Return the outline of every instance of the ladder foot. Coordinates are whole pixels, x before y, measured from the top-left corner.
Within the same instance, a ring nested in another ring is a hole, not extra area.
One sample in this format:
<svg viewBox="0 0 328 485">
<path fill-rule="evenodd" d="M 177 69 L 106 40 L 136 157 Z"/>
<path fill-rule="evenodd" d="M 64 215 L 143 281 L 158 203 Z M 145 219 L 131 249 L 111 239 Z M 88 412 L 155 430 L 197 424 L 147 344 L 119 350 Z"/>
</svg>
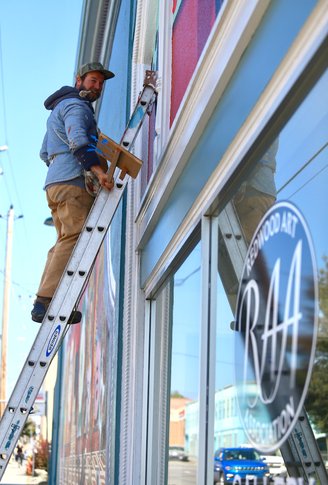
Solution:
<svg viewBox="0 0 328 485">
<path fill-rule="evenodd" d="M 68 324 L 77 324 L 81 322 L 82 318 L 82 313 L 79 311 L 73 311 L 68 321 Z"/>
</svg>

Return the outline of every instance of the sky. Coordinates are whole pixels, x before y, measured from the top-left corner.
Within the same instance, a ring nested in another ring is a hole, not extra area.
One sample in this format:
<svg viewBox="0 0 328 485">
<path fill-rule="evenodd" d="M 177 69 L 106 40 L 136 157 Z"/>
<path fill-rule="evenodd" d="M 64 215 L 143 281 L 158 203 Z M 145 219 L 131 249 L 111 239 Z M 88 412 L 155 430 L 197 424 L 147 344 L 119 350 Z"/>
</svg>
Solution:
<svg viewBox="0 0 328 485">
<path fill-rule="evenodd" d="M 2 319 L 5 254 L 7 227 L 7 216 L 10 206 L 13 205 L 15 217 L 13 235 L 11 271 L 10 311 L 8 329 L 8 361 L 7 398 L 13 388 L 40 326 L 30 320 L 30 313 L 46 258 L 47 252 L 55 241 L 55 228 L 44 225 L 44 220 L 50 216 L 43 187 L 47 168 L 38 156 L 45 130 L 48 113 L 43 105 L 44 100 L 63 85 L 73 85 L 79 38 L 83 0 L 0 0 L 0 146 L 7 145 L 9 150 L 0 152 L 0 258 L 0 314 Z"/>
</svg>

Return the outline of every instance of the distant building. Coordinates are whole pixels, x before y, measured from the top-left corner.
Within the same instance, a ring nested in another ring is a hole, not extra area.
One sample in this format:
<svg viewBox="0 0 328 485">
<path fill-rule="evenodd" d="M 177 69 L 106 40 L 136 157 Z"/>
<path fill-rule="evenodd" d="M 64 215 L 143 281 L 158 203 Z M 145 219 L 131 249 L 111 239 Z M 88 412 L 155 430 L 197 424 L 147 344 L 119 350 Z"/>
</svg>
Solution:
<svg viewBox="0 0 328 485">
<path fill-rule="evenodd" d="M 215 417 L 214 440 L 214 449 L 217 449 L 221 447 L 232 447 L 239 446 L 248 442 L 245 432 L 240 422 L 238 411 L 238 405 L 234 386 L 228 386 L 228 387 L 215 392 Z M 186 436 L 191 438 L 197 434 L 199 411 L 199 402 L 188 403 L 186 407 Z"/>
<path fill-rule="evenodd" d="M 185 447 L 185 441 L 186 437 L 185 434 L 186 412 L 186 406 L 190 400 L 183 398 L 175 397 L 171 397 L 170 402 L 171 403 L 170 410 L 170 433 L 169 431 L 170 440 L 169 445 L 171 446 L 176 445 L 180 446 Z"/>
</svg>

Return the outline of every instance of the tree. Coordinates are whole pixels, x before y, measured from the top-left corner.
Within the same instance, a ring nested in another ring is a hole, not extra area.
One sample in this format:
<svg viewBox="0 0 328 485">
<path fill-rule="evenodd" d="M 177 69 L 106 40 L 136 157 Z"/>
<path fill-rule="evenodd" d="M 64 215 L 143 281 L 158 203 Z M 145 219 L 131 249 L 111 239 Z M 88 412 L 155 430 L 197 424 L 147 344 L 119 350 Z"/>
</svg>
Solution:
<svg viewBox="0 0 328 485">
<path fill-rule="evenodd" d="M 175 390 L 171 392 L 171 398 L 184 398 L 184 396 L 177 390 Z"/>
<path fill-rule="evenodd" d="M 33 437 L 36 435 L 36 426 L 34 421 L 30 419 L 28 419 L 25 423 L 21 434 L 22 436 Z"/>
<path fill-rule="evenodd" d="M 44 440 L 40 440 L 37 444 L 36 448 L 35 463 L 35 468 L 44 469 L 44 470 L 48 470 L 49 449 L 48 441 Z"/>
<path fill-rule="evenodd" d="M 318 336 L 315 360 L 311 379 L 305 405 L 306 409 L 313 424 L 318 432 L 328 433 L 328 343 L 328 256 L 323 256 L 324 265 L 319 272 L 319 292 L 320 312 L 318 326 Z"/>
</svg>

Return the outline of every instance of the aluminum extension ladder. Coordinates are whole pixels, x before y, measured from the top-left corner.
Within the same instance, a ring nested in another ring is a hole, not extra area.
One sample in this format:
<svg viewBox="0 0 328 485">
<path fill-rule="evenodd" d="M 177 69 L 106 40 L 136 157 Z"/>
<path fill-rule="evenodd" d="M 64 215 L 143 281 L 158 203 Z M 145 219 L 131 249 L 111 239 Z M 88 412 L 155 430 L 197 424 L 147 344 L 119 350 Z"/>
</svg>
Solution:
<svg viewBox="0 0 328 485">
<path fill-rule="evenodd" d="M 303 406 L 297 421 L 286 442 L 281 446 L 280 450 L 290 477 L 302 477 L 305 484 L 314 485 L 317 483 L 321 485 L 328 485 L 328 476 L 327 471 L 305 410 Z M 239 281 L 243 270 L 243 265 L 246 257 L 247 245 L 234 205 L 230 202 L 226 206 L 224 210 L 220 213 L 218 223 L 222 238 L 222 241 L 229 256 L 235 278 Z"/>
<path fill-rule="evenodd" d="M 128 181 L 127 177 L 123 177 L 126 173 L 134 177 L 138 174 L 134 163 L 131 172 L 126 165 L 120 167 L 120 161 L 117 156 L 114 162 L 121 171 L 120 175 L 115 178 L 114 188 L 110 191 L 103 189 L 99 191 L 91 210 L 55 293 L 36 338 L 3 414 L 0 424 L 0 479 L 1 479 L 24 426 L 49 367 L 69 327 L 68 320 L 82 293 L 92 269 L 94 261 L 119 204 Z M 121 140 L 120 147 L 124 147 L 125 151 L 130 151 L 147 112 L 149 114 L 157 95 L 156 86 L 156 71 L 146 71 L 146 75 L 143 88 L 139 96 L 137 103 Z"/>
</svg>

